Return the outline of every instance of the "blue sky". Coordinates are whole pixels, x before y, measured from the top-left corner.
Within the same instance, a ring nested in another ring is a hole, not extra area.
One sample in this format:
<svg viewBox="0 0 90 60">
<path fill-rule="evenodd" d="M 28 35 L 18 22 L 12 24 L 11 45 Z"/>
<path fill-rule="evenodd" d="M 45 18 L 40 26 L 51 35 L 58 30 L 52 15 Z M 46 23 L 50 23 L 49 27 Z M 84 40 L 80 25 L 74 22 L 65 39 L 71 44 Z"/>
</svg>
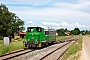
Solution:
<svg viewBox="0 0 90 60">
<path fill-rule="evenodd" d="M 90 27 L 90 0 L 1 0 L 0 3 L 5 4 L 9 9 L 9 11 L 16 13 L 16 15 L 20 17 L 21 19 L 25 21 L 25 27 L 34 26 L 40 26 L 45 28 L 50 27 L 52 27 L 56 29 L 63 28 L 73 29 L 77 27 L 81 29 L 81 30 L 85 29 L 83 30 L 88 29 L 89 31 Z"/>
</svg>

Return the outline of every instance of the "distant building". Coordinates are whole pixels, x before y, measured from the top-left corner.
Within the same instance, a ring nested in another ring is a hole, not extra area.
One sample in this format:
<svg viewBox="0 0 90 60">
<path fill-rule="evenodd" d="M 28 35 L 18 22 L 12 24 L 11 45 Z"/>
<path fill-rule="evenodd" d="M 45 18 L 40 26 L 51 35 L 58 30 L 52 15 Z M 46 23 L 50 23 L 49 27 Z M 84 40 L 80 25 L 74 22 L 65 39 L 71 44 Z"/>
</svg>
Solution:
<svg viewBox="0 0 90 60">
<path fill-rule="evenodd" d="M 26 32 L 19 31 L 19 34 L 20 38 L 24 38 L 24 37 L 26 34 Z"/>
<path fill-rule="evenodd" d="M 26 32 L 23 32 L 19 30 L 19 31 L 14 33 L 14 39 L 23 38 L 24 38 L 24 37 L 26 34 Z"/>
<path fill-rule="evenodd" d="M 56 36 L 58 36 L 58 33 L 56 31 Z"/>
<path fill-rule="evenodd" d="M 69 32 L 65 32 L 66 35 L 71 35 L 71 33 Z"/>
</svg>

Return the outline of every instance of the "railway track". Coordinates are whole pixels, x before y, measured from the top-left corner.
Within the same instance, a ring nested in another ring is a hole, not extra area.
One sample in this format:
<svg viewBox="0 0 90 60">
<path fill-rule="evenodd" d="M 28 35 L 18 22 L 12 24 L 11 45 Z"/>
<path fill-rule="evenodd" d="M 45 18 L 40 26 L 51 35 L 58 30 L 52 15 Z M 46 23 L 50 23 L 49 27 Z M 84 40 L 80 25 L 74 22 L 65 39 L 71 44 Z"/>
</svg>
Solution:
<svg viewBox="0 0 90 60">
<path fill-rule="evenodd" d="M 22 49 L 20 50 L 14 51 L 10 53 L 5 54 L 0 56 L 0 60 L 10 60 L 11 59 L 12 60 L 13 58 L 21 56 L 30 52 L 35 51 L 35 49 L 30 49 L 32 50 L 28 49 Z M 72 39 L 64 40 L 64 42 L 69 42 L 67 43 L 53 51 L 40 59 L 41 60 L 42 60 L 54 52 L 58 50 L 67 45 L 72 41 L 76 40 L 76 38 Z M 61 41 L 59 41 L 55 44 L 61 43 Z M 63 52 L 62 56 L 64 54 Z M 58 60 L 60 58 L 56 59 Z M 67 50 L 68 50 L 68 49 L 67 48 Z M 60 57 L 60 56 L 59 55 L 59 57 Z"/>
<path fill-rule="evenodd" d="M 20 56 L 28 53 L 34 51 L 34 49 L 28 50 L 30 49 L 20 49 L 22 50 L 13 51 L 15 52 L 8 53 L 4 55 L 0 56 L 0 60 L 9 60 L 13 58 L 18 57 Z"/>
<path fill-rule="evenodd" d="M 74 40 L 71 40 L 70 41 L 62 46 L 59 47 L 41 58 L 40 58 L 40 60 L 62 60 L 60 59 L 69 48 L 67 45 L 69 45 L 70 44 L 71 45 L 70 43 Z M 64 49 L 63 52 L 58 56 L 58 59 L 57 56 L 56 57 L 54 57 L 55 59 L 53 59 L 53 57 L 52 56 L 56 54 L 52 54 L 55 53 L 56 51 L 60 52 L 60 49 Z M 77 39 L 74 39 L 75 42 L 71 43 L 74 44 L 77 41 Z M 65 46 L 67 46 L 67 48 Z M 64 47 L 65 47 L 65 48 Z M 66 48 L 66 49 L 65 48 Z M 51 55 L 51 56 L 50 56 Z"/>
</svg>

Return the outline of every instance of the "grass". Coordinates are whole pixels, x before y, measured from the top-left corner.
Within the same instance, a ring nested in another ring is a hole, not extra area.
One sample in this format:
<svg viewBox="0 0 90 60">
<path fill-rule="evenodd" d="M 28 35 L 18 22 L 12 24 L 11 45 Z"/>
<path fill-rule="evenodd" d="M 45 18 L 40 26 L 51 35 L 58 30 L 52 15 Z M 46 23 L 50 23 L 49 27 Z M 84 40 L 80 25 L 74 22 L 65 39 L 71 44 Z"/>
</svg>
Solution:
<svg viewBox="0 0 90 60">
<path fill-rule="evenodd" d="M 0 40 L 0 55 L 4 54 L 8 52 L 9 52 L 23 48 L 24 48 L 23 41 L 23 39 L 19 38 L 21 39 L 16 40 L 12 39 L 12 41 L 9 46 L 5 46 L 4 47 L 3 42 L 4 41 Z"/>
<path fill-rule="evenodd" d="M 72 38 L 72 36 L 58 36 L 57 35 L 56 40 L 63 40 L 67 38 Z"/>
<path fill-rule="evenodd" d="M 3 44 L 3 42 L 4 41 L 0 40 L 0 44 Z"/>
<path fill-rule="evenodd" d="M 65 55 L 64 60 L 66 60 L 70 56 L 77 53 L 78 51 L 82 50 L 82 37 L 80 36 L 77 42 L 75 42 L 75 44 L 71 45 L 71 47 L 69 48 L 68 53 Z M 74 60 L 75 58 L 73 60 Z M 77 58 L 77 57 L 76 57 Z"/>
<path fill-rule="evenodd" d="M 3 45 L 3 40 L 0 40 L 0 50 Z"/>
</svg>

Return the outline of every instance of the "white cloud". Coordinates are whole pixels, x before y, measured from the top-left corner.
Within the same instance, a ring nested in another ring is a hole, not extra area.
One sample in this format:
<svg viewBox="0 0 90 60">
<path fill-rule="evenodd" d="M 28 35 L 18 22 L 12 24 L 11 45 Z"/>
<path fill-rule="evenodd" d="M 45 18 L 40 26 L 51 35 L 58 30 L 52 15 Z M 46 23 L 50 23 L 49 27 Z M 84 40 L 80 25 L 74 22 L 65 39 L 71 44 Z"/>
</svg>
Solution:
<svg viewBox="0 0 90 60">
<path fill-rule="evenodd" d="M 61 22 L 60 25 L 62 26 L 64 26 L 68 27 L 70 25 L 66 22 Z"/>
<path fill-rule="evenodd" d="M 68 10 L 66 9 L 74 10 L 87 13 L 90 13 L 90 0 L 78 0 L 78 2 L 74 4 L 73 3 L 63 2 L 65 3 L 60 2 L 56 2 L 55 1 L 54 6 L 60 8 L 64 9 Z"/>
<path fill-rule="evenodd" d="M 35 9 L 20 11 L 14 11 L 18 16 L 24 20 L 28 20 L 28 19 L 33 20 L 37 20 L 41 21 L 39 20 L 44 21 L 42 20 L 49 21 L 54 21 L 59 22 L 60 20 L 63 21 L 61 20 L 70 21 L 72 20 L 76 22 L 77 21 L 84 20 L 82 21 L 90 20 L 90 14 L 77 11 L 71 10 L 67 10 L 56 8 L 46 8 L 44 9 Z"/>
<path fill-rule="evenodd" d="M 66 28 L 70 30 L 71 30 L 75 28 L 80 28 L 78 29 L 82 30 L 85 29 L 83 30 L 88 29 L 86 30 L 90 29 L 90 26 L 88 25 L 84 25 L 77 23 L 69 23 L 65 21 L 59 22 L 52 22 L 48 21 L 47 23 L 47 21 L 43 21 L 39 23 L 31 21 L 32 20 L 29 21 L 28 19 L 25 23 L 25 28 L 30 27 L 38 27 L 36 26 L 42 27 L 46 29 L 49 27 L 50 28 L 58 29 L 62 28 Z"/>
<path fill-rule="evenodd" d="M 41 22 L 43 26 L 44 25 L 55 26 L 59 26 L 59 24 L 55 22 Z"/>
<path fill-rule="evenodd" d="M 38 24 L 30 20 L 31 21 L 27 20 L 25 23 L 25 28 L 33 26 L 32 27 L 38 26 Z"/>
<path fill-rule="evenodd" d="M 75 26 L 80 27 L 85 27 L 85 25 L 80 25 L 79 23 L 75 23 Z"/>
<path fill-rule="evenodd" d="M 27 24 L 37 24 L 32 21 L 27 21 Z"/>
<path fill-rule="evenodd" d="M 29 7 L 21 6 L 8 6 L 10 10 L 11 11 L 16 13 L 21 19 L 26 20 L 30 19 L 31 20 L 42 20 L 40 21 L 44 20 L 49 21 L 47 20 L 52 21 L 56 21 L 56 22 L 60 21 L 60 23 L 63 19 L 63 21 L 67 21 L 71 20 L 69 21 L 73 20 L 75 22 L 82 20 L 84 21 L 88 20 L 87 21 L 90 19 L 89 15 L 90 17 L 90 14 L 85 12 L 81 12 L 84 11 L 88 11 L 86 12 L 90 11 L 90 10 L 87 9 L 90 9 L 90 8 L 87 7 L 90 5 L 90 3 L 89 5 L 90 1 L 88 0 L 83 0 L 84 1 L 86 2 L 84 3 L 82 3 L 82 0 L 81 0 L 78 1 L 80 2 L 76 4 L 68 3 L 63 3 L 59 1 L 60 2 L 58 2 L 51 0 L 36 0 L 28 1 L 14 0 L 16 2 L 20 3 L 24 4 L 22 3 L 37 4 L 35 3 L 40 4 L 41 1 L 42 4 L 41 5 L 45 3 L 48 4 L 46 3 L 53 2 L 53 4 L 49 3 L 53 6 L 45 8 L 37 9 L 39 7 L 34 8 L 36 7 L 33 7 L 29 6 L 31 7 L 27 6 Z M 9 0 L 9 1 L 6 2 L 9 3 L 14 2 L 12 1 Z M 4 1 L 2 0 L 4 2 L 6 1 L 4 0 Z"/>
<path fill-rule="evenodd" d="M 18 4 L 22 6 L 23 5 L 31 4 L 33 6 L 41 6 L 45 4 L 47 5 L 48 4 L 53 6 L 51 7 L 59 7 L 63 8 L 67 9 L 65 8 L 70 9 L 75 9 L 75 10 L 79 9 L 83 10 L 81 9 L 87 9 L 85 10 L 90 9 L 89 6 L 90 8 L 90 0 L 77 0 L 77 3 L 75 4 L 67 2 L 64 2 L 64 3 L 58 0 L 59 1 L 49 0 L 22 0 L 24 1 L 20 0 L 12 0 L 14 1 L 8 0 L 1 0 L 0 2 L 4 4 L 8 4 L 6 5 L 10 4 L 8 5 L 13 4 L 15 4 L 13 5 Z M 73 0 L 72 1 L 73 3 Z M 15 3 L 13 3 L 13 2 L 14 2 Z"/>
<path fill-rule="evenodd" d="M 77 0 L 80 2 L 78 3 L 83 3 L 90 2 L 90 0 Z"/>
<path fill-rule="evenodd" d="M 35 24 L 35 22 L 31 21 L 26 22 L 27 26 L 26 24 L 27 28 L 29 26 L 35 26 L 33 27 L 38 26 L 45 28 L 51 27 L 55 29 L 64 28 L 73 29 L 78 27 L 79 28 L 83 28 L 81 27 L 85 28 L 87 26 L 83 25 L 82 25 L 78 23 L 68 23 L 64 21 L 62 22 L 57 22 L 59 23 L 55 22 L 48 22 L 44 21 L 46 22 L 42 22 L 39 24 Z M 89 28 L 88 25 L 87 27 Z M 28 24 L 29 23 L 31 24 Z"/>
</svg>

